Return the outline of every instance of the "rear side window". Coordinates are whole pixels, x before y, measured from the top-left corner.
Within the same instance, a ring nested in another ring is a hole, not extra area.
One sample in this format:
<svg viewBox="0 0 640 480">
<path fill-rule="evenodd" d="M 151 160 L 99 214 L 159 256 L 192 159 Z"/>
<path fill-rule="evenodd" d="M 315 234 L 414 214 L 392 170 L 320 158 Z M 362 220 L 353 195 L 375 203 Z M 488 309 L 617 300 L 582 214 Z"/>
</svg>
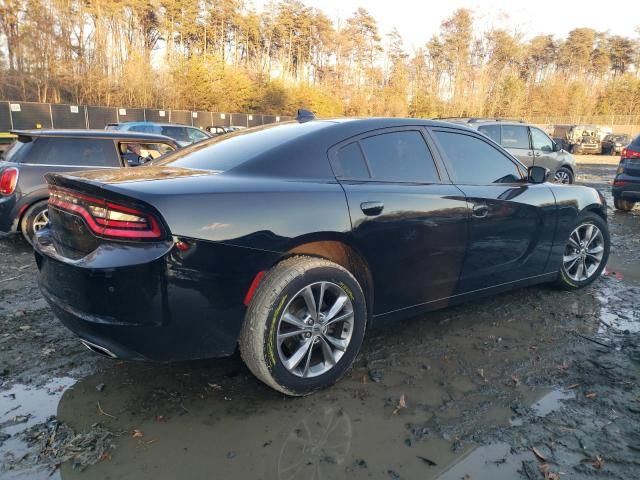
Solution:
<svg viewBox="0 0 640 480">
<path fill-rule="evenodd" d="M 370 168 L 373 180 L 385 181 L 414 182 L 439 182 L 439 177 L 434 162 L 423 137 L 419 131 L 398 131 L 373 136 L 365 138 L 360 142 Z"/>
<path fill-rule="evenodd" d="M 173 126 L 161 126 L 161 134 L 182 142 L 190 142 L 189 136 L 185 127 Z"/>
<path fill-rule="evenodd" d="M 22 159 L 22 163 L 47 165 L 101 167 L 106 166 L 115 167 L 120 165 L 113 140 L 107 139 L 85 138 L 66 138 L 38 137 L 33 140 L 33 145 L 28 153 Z"/>
<path fill-rule="evenodd" d="M 501 145 L 506 148 L 529 149 L 529 136 L 526 126 L 506 125 L 502 125 L 502 130 Z"/>
<path fill-rule="evenodd" d="M 210 137 L 208 136 L 203 132 L 198 129 L 194 128 L 188 128 L 188 134 L 190 143 L 191 142 L 195 142 L 203 140 Z"/>
<path fill-rule="evenodd" d="M 493 140 L 500 145 L 501 139 L 501 125 L 484 125 L 479 127 L 478 126 L 478 130 Z"/>
<path fill-rule="evenodd" d="M 454 183 L 468 184 L 512 183 L 522 179 L 522 175 L 515 163 L 497 149 L 488 143 L 478 138 L 465 134 L 440 131 L 433 131 L 434 135 L 447 157 L 447 168 Z"/>
<path fill-rule="evenodd" d="M 631 144 L 632 145 L 638 147 L 640 147 L 640 135 L 639 135 L 635 137 Z"/>
<path fill-rule="evenodd" d="M 29 139 L 28 141 L 22 141 L 20 138 L 13 143 L 5 153 L 2 159 L 8 161 L 8 162 L 19 163 L 25 162 L 24 158 L 28 158 L 30 151 L 34 144 L 34 142 Z"/>
<path fill-rule="evenodd" d="M 332 162 L 335 175 L 342 178 L 367 179 L 370 177 L 363 155 L 357 142 L 354 142 L 340 148 L 337 152 Z"/>
<path fill-rule="evenodd" d="M 147 142 L 140 142 L 132 141 L 130 142 L 121 142 L 118 147 L 123 163 L 129 166 L 138 166 L 160 157 L 165 154 L 176 150 L 173 146 L 165 143 Z"/>
</svg>

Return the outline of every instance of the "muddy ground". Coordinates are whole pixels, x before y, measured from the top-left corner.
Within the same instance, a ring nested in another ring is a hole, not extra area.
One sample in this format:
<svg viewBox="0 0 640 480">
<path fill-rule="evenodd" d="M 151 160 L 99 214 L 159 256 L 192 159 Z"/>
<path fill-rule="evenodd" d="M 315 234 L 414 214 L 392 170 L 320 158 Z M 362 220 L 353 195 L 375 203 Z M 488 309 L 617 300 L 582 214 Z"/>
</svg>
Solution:
<svg viewBox="0 0 640 480">
<path fill-rule="evenodd" d="M 355 366 L 335 387 L 303 399 L 288 399 L 257 382 L 237 358 L 163 366 L 107 360 L 88 351 L 54 318 L 38 292 L 35 280 L 36 270 L 29 247 L 18 238 L 0 240 L 0 478 L 161 479 L 189 478 L 332 479 L 348 478 L 405 479 L 514 479 L 595 478 L 632 479 L 640 476 L 640 209 L 630 213 L 610 212 L 612 255 L 607 273 L 592 286 L 576 293 L 559 292 L 545 286 L 522 289 L 424 316 L 370 332 Z M 583 165 L 577 181 L 601 188 L 611 203 L 609 187 L 616 166 Z"/>
</svg>

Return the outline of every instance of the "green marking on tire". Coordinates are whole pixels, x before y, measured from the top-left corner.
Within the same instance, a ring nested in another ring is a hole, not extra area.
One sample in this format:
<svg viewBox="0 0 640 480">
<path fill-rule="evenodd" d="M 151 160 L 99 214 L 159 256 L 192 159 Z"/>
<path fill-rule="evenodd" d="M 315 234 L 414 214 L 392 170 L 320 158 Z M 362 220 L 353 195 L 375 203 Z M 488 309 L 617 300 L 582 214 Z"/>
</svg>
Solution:
<svg viewBox="0 0 640 480">
<path fill-rule="evenodd" d="M 351 301 L 354 301 L 354 296 L 351 290 L 344 282 L 340 281 L 339 284 L 342 289 L 346 292 Z"/>
<path fill-rule="evenodd" d="M 274 342 L 274 334 L 276 327 L 279 314 L 283 307 L 288 295 L 285 295 L 281 300 L 272 317 L 272 321 L 271 326 L 269 333 L 268 352 L 269 358 L 271 362 L 271 366 L 275 366 L 276 360 L 275 361 Z"/>
</svg>

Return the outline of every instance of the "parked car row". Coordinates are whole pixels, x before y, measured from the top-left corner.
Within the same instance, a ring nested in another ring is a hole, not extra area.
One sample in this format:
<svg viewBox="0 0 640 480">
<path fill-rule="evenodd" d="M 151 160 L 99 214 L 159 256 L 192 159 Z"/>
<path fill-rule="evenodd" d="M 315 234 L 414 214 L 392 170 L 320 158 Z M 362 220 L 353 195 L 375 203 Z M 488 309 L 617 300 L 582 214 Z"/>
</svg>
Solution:
<svg viewBox="0 0 640 480">
<path fill-rule="evenodd" d="M 572 153 L 577 154 L 596 154 L 615 155 L 620 153 L 623 147 L 629 143 L 632 138 L 626 134 L 615 134 L 610 127 L 601 127 L 593 125 L 551 125 L 550 128 L 552 136 L 557 143 L 561 144 L 563 148 Z"/>
</svg>

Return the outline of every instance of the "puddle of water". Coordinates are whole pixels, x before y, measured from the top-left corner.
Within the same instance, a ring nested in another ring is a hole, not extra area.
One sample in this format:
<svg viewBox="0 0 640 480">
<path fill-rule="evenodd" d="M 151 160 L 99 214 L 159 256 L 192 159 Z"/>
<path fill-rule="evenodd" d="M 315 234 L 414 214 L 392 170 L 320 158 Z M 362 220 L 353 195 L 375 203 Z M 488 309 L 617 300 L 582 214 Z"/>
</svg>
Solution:
<svg viewBox="0 0 640 480">
<path fill-rule="evenodd" d="M 575 398 L 575 393 L 570 391 L 557 390 L 553 390 L 544 395 L 541 399 L 534 403 L 531 407 L 535 415 L 539 417 L 543 417 L 556 410 L 562 407 L 562 401 Z"/>
<path fill-rule="evenodd" d="M 601 305 L 599 315 L 600 323 L 598 329 L 598 334 L 608 336 L 614 333 L 629 332 L 634 333 L 640 331 L 640 312 L 637 311 L 631 301 L 626 302 L 624 298 L 620 298 L 621 293 L 610 287 L 605 287 L 595 296 Z M 611 300 L 615 300 L 615 307 L 611 305 Z"/>
<path fill-rule="evenodd" d="M 36 424 L 44 421 L 49 417 L 56 414 L 58 403 L 65 391 L 77 381 L 68 377 L 54 378 L 41 387 L 17 384 L 6 390 L 0 391 L 0 434 L 11 435 L 0 446 L 0 473 L 3 479 L 10 480 L 26 478 L 35 480 L 39 479 L 60 478 L 57 474 L 50 476 L 48 471 L 39 466 L 27 470 L 21 464 L 20 471 L 9 470 L 9 465 L 12 460 L 18 459 L 30 454 L 29 446 L 18 437 L 22 432 Z"/>
</svg>

